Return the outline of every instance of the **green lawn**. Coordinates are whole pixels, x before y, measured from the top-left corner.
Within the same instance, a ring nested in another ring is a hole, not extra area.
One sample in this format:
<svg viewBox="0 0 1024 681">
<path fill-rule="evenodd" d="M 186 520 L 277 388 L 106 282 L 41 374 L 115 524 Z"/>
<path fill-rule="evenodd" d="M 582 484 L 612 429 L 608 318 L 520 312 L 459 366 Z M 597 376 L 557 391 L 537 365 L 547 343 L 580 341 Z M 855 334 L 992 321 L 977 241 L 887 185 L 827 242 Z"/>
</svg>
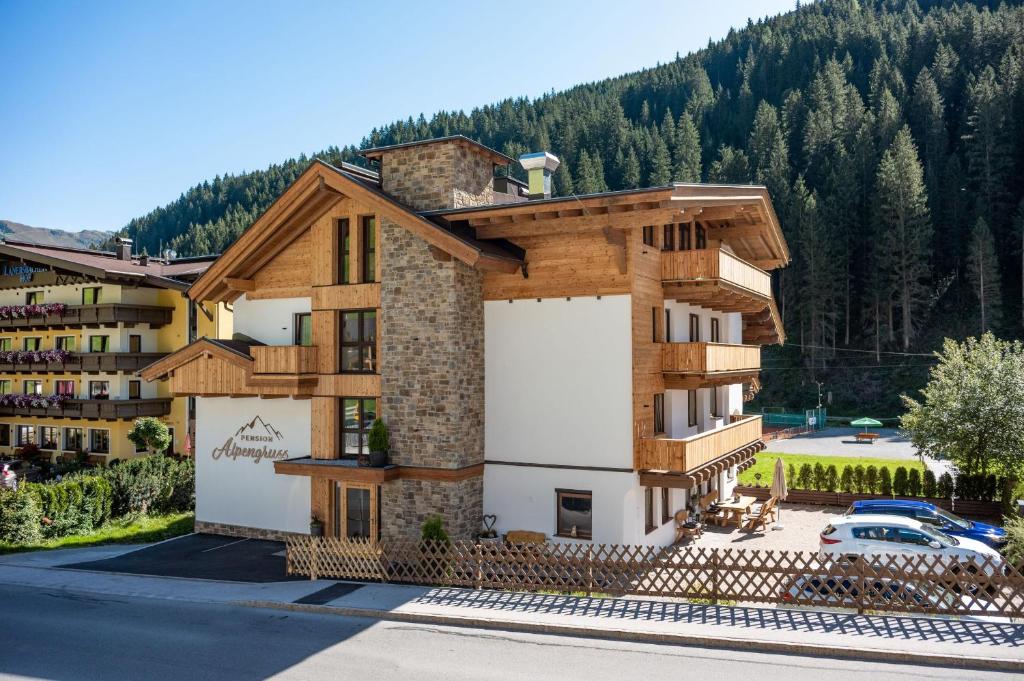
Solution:
<svg viewBox="0 0 1024 681">
<path fill-rule="evenodd" d="M 819 462 L 824 466 L 835 465 L 840 476 L 845 465 L 855 466 L 860 465 L 865 467 L 873 465 L 880 469 L 886 467 L 890 468 L 890 473 L 894 475 L 897 467 L 904 466 L 908 471 L 916 467 L 923 475 L 925 467 L 919 460 L 898 460 L 881 458 L 787 454 L 765 451 L 756 455 L 756 464 L 739 475 L 739 484 L 770 486 L 776 459 L 781 458 L 788 471 L 789 464 L 794 464 L 797 470 L 805 463 L 812 465 Z M 787 480 L 789 486 L 793 488 L 793 481 Z M 761 475 L 760 481 L 756 477 L 757 473 Z"/>
<path fill-rule="evenodd" d="M 28 545 L 16 545 L 0 542 L 0 554 L 66 548 L 78 548 L 108 544 L 157 542 L 192 532 L 194 527 L 194 512 L 154 516 L 148 516 L 132 519 L 124 518 L 113 521 L 90 533 L 51 539 Z"/>
</svg>

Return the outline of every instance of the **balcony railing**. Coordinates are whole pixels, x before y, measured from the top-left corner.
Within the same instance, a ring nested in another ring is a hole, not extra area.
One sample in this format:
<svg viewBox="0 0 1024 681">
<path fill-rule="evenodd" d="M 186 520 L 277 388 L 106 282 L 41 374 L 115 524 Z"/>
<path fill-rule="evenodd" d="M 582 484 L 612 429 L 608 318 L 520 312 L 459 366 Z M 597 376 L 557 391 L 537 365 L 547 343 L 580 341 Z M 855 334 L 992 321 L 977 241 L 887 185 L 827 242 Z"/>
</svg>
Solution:
<svg viewBox="0 0 1024 681">
<path fill-rule="evenodd" d="M 155 329 L 171 322 L 173 308 L 161 306 L 111 303 L 104 304 L 69 306 L 60 313 L 53 313 L 13 317 L 0 319 L 0 330 L 54 328 L 73 326 L 81 326 L 115 324 L 119 322 L 134 324 L 146 323 Z"/>
<path fill-rule="evenodd" d="M 64 361 L 50 361 L 34 362 L 30 361 L 10 362 L 0 361 L 0 373 L 98 373 L 135 372 L 164 357 L 168 353 L 78 353 L 68 356 Z"/>
<path fill-rule="evenodd" d="M 760 440 L 762 433 L 761 416 L 750 416 L 734 423 L 683 439 L 653 438 L 642 438 L 637 442 L 637 470 L 659 470 L 684 473 L 694 470 L 728 453 Z"/>
<path fill-rule="evenodd" d="M 288 345 L 290 346 L 250 346 L 250 352 L 254 360 L 253 374 L 289 375 L 310 374 L 317 374 L 317 347 L 311 346 Z"/>
<path fill-rule="evenodd" d="M 129 420 L 143 416 L 165 416 L 171 413 L 172 398 L 154 398 L 152 399 L 110 399 L 102 400 L 96 399 L 68 400 L 59 405 L 47 407 L 21 407 L 10 405 L 0 406 L 0 416 L 30 416 L 64 418 L 102 419 L 111 420 L 122 419 Z"/>
<path fill-rule="evenodd" d="M 750 292 L 765 299 L 771 298 L 771 281 L 768 273 L 719 248 L 704 249 L 677 251 L 666 251 L 662 253 L 662 282 L 680 282 L 678 283 L 712 281 L 723 282 L 735 288 Z"/>
<path fill-rule="evenodd" d="M 694 374 L 705 375 L 715 373 L 751 372 L 760 370 L 760 347 L 756 346 L 700 342 L 690 343 L 666 343 L 662 345 L 663 371 L 671 373 Z"/>
</svg>

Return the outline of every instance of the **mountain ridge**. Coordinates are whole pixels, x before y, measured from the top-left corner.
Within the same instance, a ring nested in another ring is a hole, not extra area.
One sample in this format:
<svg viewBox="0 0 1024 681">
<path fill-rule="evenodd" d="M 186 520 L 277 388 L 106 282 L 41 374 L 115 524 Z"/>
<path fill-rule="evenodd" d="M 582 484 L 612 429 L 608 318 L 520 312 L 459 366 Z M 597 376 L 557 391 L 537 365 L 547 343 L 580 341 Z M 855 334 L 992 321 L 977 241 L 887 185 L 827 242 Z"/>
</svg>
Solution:
<svg viewBox="0 0 1024 681">
<path fill-rule="evenodd" d="M 32 226 L 10 220 L 0 219 L 0 238 L 27 242 L 40 245 L 47 245 L 80 248 L 90 248 L 109 241 L 116 232 L 110 231 L 89 229 L 72 232 L 53 228 L 47 228 Z"/>
</svg>

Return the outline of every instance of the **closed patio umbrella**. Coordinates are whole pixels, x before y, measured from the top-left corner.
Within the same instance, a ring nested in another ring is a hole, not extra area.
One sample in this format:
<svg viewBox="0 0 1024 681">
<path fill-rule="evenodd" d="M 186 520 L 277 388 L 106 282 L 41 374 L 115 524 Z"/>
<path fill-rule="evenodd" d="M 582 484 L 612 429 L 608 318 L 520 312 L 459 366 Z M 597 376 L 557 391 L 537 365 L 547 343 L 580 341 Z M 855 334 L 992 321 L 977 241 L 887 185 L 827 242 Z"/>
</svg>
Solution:
<svg viewBox="0 0 1024 681">
<path fill-rule="evenodd" d="M 777 458 L 773 473 L 773 479 L 770 492 L 771 496 L 777 498 L 780 502 L 786 499 L 788 495 L 788 490 L 785 472 L 785 468 L 781 458 Z M 778 505 L 776 514 L 777 518 L 775 523 L 772 529 L 783 529 L 781 522 L 781 505 Z"/>
<path fill-rule="evenodd" d="M 863 426 L 866 433 L 868 427 L 873 427 L 877 428 L 883 425 L 880 421 L 871 418 L 865 417 L 851 422 L 850 425 L 852 426 L 859 427 Z"/>
</svg>

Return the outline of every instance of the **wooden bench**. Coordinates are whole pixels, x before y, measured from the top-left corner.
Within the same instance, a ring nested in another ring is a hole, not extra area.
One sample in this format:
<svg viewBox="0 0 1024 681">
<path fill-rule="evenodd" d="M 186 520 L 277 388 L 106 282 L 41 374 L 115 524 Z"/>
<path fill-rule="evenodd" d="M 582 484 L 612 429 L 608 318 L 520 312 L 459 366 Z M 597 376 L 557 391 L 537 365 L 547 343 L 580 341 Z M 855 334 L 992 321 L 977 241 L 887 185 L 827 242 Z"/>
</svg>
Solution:
<svg viewBox="0 0 1024 681">
<path fill-rule="evenodd" d="M 861 442 L 865 441 L 871 444 L 881 436 L 877 433 L 865 432 L 859 432 L 855 434 L 856 441 Z"/>
</svg>

